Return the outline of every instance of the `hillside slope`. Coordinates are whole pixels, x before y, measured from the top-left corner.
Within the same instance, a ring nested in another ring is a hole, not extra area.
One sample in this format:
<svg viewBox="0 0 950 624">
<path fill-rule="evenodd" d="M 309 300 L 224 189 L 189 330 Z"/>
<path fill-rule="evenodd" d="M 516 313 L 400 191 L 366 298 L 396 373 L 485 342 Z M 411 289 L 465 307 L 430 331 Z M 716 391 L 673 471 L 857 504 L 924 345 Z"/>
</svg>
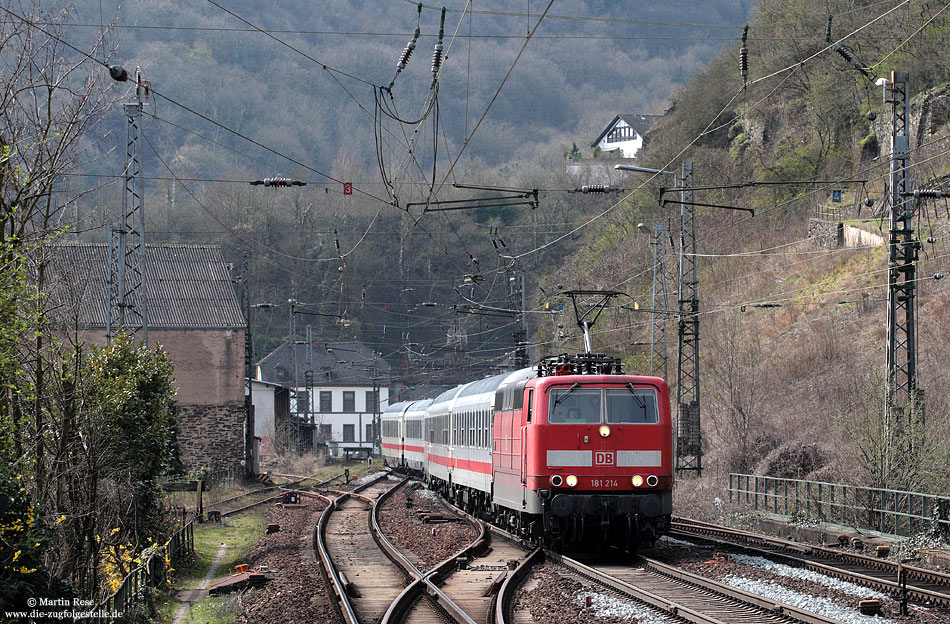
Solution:
<svg viewBox="0 0 950 624">
<path fill-rule="evenodd" d="M 697 202 L 755 209 L 756 213 L 697 207 L 697 259 L 699 274 L 702 415 L 706 474 L 721 480 L 728 472 L 750 472 L 940 492 L 950 487 L 950 467 L 945 440 L 950 432 L 948 370 L 942 359 L 950 343 L 950 292 L 940 275 L 950 273 L 950 225 L 946 199 L 917 204 L 915 226 L 922 244 L 918 265 L 919 387 L 924 390 L 924 411 L 886 423 L 884 419 L 887 271 L 886 247 L 827 248 L 808 236 L 810 219 L 819 218 L 886 232 L 891 112 L 873 79 L 896 70 L 909 71 L 912 106 L 910 129 L 911 188 L 941 187 L 950 173 L 947 71 L 938 60 L 949 51 L 943 35 L 950 24 L 941 4 L 922 1 L 901 4 L 895 11 L 876 3 L 830 2 L 832 33 L 873 77 L 867 80 L 825 42 L 828 14 L 818 14 L 811 2 L 763 2 L 753 17 L 748 38 L 749 77 L 745 86 L 738 70 L 738 48 L 727 51 L 674 97 L 674 106 L 652 131 L 641 161 L 649 167 L 678 170 L 681 160 L 695 163 L 693 187 L 720 187 L 696 192 Z M 625 290 L 648 302 L 651 280 L 645 237 L 633 236 L 640 221 L 679 230 L 678 205 L 657 206 L 656 186 L 671 184 L 663 175 L 652 181 L 636 180 L 642 187 L 611 214 L 610 221 L 560 273 L 560 281 Z M 630 343 L 649 342 L 649 314 L 632 321 L 619 314 L 601 323 L 599 345 L 646 369 L 648 352 Z M 666 256 L 671 307 L 676 307 L 676 258 Z M 675 376 L 676 324 L 669 323 L 671 376 Z M 834 191 L 841 191 L 841 203 L 833 202 Z"/>
</svg>

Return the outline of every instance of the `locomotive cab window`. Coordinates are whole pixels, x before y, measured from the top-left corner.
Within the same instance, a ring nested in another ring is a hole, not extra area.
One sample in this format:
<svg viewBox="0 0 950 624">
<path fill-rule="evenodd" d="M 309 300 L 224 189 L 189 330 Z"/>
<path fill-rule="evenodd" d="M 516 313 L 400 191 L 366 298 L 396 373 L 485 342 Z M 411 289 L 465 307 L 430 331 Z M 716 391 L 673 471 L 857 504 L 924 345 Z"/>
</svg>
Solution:
<svg viewBox="0 0 950 624">
<path fill-rule="evenodd" d="M 602 422 L 602 391 L 598 389 L 579 389 L 576 384 L 569 387 L 552 388 L 549 393 L 548 422 L 552 424 L 598 424 Z"/>
<path fill-rule="evenodd" d="M 655 424 L 659 422 L 659 415 L 657 407 L 657 395 L 654 388 L 636 388 L 631 385 L 626 388 L 620 389 L 606 389 L 606 412 L 608 424 Z"/>
</svg>

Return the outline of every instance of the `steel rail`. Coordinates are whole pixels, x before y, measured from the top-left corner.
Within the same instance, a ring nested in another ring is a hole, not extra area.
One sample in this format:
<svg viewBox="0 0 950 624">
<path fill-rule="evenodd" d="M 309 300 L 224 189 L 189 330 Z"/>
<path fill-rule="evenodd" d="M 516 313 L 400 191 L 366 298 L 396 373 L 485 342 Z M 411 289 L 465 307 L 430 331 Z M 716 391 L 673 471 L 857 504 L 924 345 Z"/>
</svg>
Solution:
<svg viewBox="0 0 950 624">
<path fill-rule="evenodd" d="M 352 492 L 344 493 L 335 499 L 324 510 L 314 530 L 313 543 L 314 550 L 318 552 L 321 563 L 321 570 L 325 579 L 331 586 L 338 599 L 342 617 L 347 624 L 360 624 L 345 589 L 341 578 L 329 555 L 329 551 L 326 544 L 326 530 L 329 519 L 338 506 L 352 494 L 368 488 L 390 475 L 392 471 L 388 471 L 381 476 L 358 487 Z"/>
<path fill-rule="evenodd" d="M 771 612 L 788 616 L 798 621 L 813 624 L 829 624 L 837 621 L 816 614 L 806 610 L 740 590 L 718 582 L 648 558 L 644 558 L 647 568 L 665 576 L 707 589 L 711 591 L 725 595 L 738 601 L 756 606 Z"/>
<path fill-rule="evenodd" d="M 524 578 L 534 567 L 544 561 L 544 551 L 540 548 L 535 548 L 523 559 L 515 569 L 507 574 L 499 590 L 495 604 L 495 624 L 507 624 L 510 611 L 515 595 L 515 591 L 521 584 Z"/>
<path fill-rule="evenodd" d="M 574 560 L 545 549 L 545 557 L 562 565 L 576 573 L 588 578 L 657 609 L 673 616 L 681 618 L 688 622 L 700 624 L 727 624 L 718 620 L 668 599 L 644 590 L 624 581 Z"/>
<path fill-rule="evenodd" d="M 655 574 L 673 579 L 678 582 L 705 590 L 750 607 L 760 609 L 769 614 L 812 624 L 833 624 L 837 621 L 788 605 L 761 597 L 666 565 L 652 560 L 644 559 L 648 570 Z M 544 555 L 579 574 L 673 616 L 695 624 L 725 624 L 720 620 L 670 599 L 635 586 L 623 580 L 574 560 L 546 550 Z"/>
<path fill-rule="evenodd" d="M 303 482 L 308 480 L 312 480 L 315 476 L 283 475 L 275 475 L 278 476 L 292 476 L 298 478 L 296 480 L 255 489 L 251 491 L 236 495 L 204 506 L 205 510 L 211 510 L 229 502 L 242 498 L 251 496 L 276 489 L 284 490 L 291 486 L 298 485 Z M 228 516 L 253 507 L 268 501 L 274 500 L 275 497 L 270 497 L 233 510 L 222 512 L 222 517 Z M 321 487 L 345 475 L 342 473 L 311 487 Z"/>
<path fill-rule="evenodd" d="M 908 576 L 918 580 L 944 586 L 950 585 L 950 575 L 855 553 L 846 553 L 825 547 L 801 544 L 778 538 L 693 520 L 676 519 L 672 524 L 671 536 L 702 538 L 767 557 L 781 559 L 791 564 L 839 578 L 856 582 L 888 593 L 899 598 L 904 590 L 898 580 L 890 580 L 808 559 L 804 556 L 812 555 L 893 574 L 897 578 L 902 567 Z M 906 589 L 908 597 L 927 603 L 950 605 L 950 593 L 907 584 Z M 758 544 L 796 553 L 792 554 L 754 546 Z M 730 541 L 728 537 L 736 538 L 742 541 Z"/>
<path fill-rule="evenodd" d="M 431 577 L 443 574 L 455 563 L 455 555 L 442 562 L 429 571 L 424 573 L 396 548 L 384 534 L 378 520 L 381 504 L 387 499 L 400 487 L 410 480 L 407 476 L 399 485 L 380 496 L 374 503 L 370 519 L 370 523 L 374 538 L 387 555 L 396 563 L 414 577 L 413 581 L 391 604 L 382 621 L 387 624 L 394 622 L 408 611 L 410 603 L 404 602 L 416 597 L 423 592 L 429 595 L 446 614 L 460 624 L 478 624 L 459 606 L 435 584 Z M 484 541 L 485 529 L 482 525 L 480 534 L 474 542 L 458 552 L 469 552 Z"/>
</svg>

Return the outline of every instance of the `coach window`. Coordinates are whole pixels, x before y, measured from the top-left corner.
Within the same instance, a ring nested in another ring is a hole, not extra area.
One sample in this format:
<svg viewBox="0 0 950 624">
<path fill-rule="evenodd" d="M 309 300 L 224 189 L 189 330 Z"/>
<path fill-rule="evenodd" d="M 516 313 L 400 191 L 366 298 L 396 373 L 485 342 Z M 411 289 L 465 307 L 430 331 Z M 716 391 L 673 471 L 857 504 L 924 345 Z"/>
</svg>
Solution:
<svg viewBox="0 0 950 624">
<path fill-rule="evenodd" d="M 607 389 L 606 394 L 607 424 L 655 424 L 659 422 L 656 390 L 652 388 L 638 388 L 631 386 L 621 389 Z"/>
<path fill-rule="evenodd" d="M 549 393 L 548 422 L 552 424 L 598 424 L 602 422 L 602 393 L 600 389 L 579 389 L 576 384 L 568 387 L 560 387 L 552 388 Z"/>
</svg>

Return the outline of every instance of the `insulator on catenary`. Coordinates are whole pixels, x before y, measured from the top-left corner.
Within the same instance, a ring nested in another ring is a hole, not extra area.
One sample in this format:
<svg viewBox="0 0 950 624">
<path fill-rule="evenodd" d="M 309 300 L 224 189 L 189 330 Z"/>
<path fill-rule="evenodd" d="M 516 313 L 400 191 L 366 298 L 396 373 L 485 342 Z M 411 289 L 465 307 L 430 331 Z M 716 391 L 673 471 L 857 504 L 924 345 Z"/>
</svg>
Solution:
<svg viewBox="0 0 950 624">
<path fill-rule="evenodd" d="M 432 57 L 432 73 L 434 77 L 437 75 L 442 63 L 442 59 L 443 45 L 441 41 L 435 45 Z"/>
<path fill-rule="evenodd" d="M 619 189 L 614 189 L 609 185 L 584 185 L 569 192 L 586 194 L 593 193 L 608 193 Z"/>
<path fill-rule="evenodd" d="M 833 16 L 829 14 L 826 29 L 826 43 L 832 43 L 832 22 Z"/>
<path fill-rule="evenodd" d="M 397 64 L 396 71 L 398 73 L 402 71 L 406 66 L 416 46 L 416 37 L 412 37 L 414 38 L 407 44 L 402 53 Z"/>
<path fill-rule="evenodd" d="M 857 65 L 857 61 L 853 54 L 848 49 L 844 47 L 839 44 L 834 44 L 833 49 L 843 57 L 848 62 L 853 65 Z"/>
<path fill-rule="evenodd" d="M 742 39 L 742 45 L 739 54 L 739 63 L 740 75 L 745 79 L 748 77 L 748 49 L 746 44 L 749 25 L 746 25 L 743 32 Z"/>
<path fill-rule="evenodd" d="M 442 63 L 443 57 L 443 48 L 444 26 L 447 8 L 446 7 L 442 7 L 439 33 L 437 42 L 434 48 L 432 59 L 432 67 L 433 81 L 435 81 Z"/>
<path fill-rule="evenodd" d="M 942 191 L 939 189 L 918 189 L 913 191 L 913 196 L 916 198 L 941 198 L 944 196 Z"/>
</svg>

